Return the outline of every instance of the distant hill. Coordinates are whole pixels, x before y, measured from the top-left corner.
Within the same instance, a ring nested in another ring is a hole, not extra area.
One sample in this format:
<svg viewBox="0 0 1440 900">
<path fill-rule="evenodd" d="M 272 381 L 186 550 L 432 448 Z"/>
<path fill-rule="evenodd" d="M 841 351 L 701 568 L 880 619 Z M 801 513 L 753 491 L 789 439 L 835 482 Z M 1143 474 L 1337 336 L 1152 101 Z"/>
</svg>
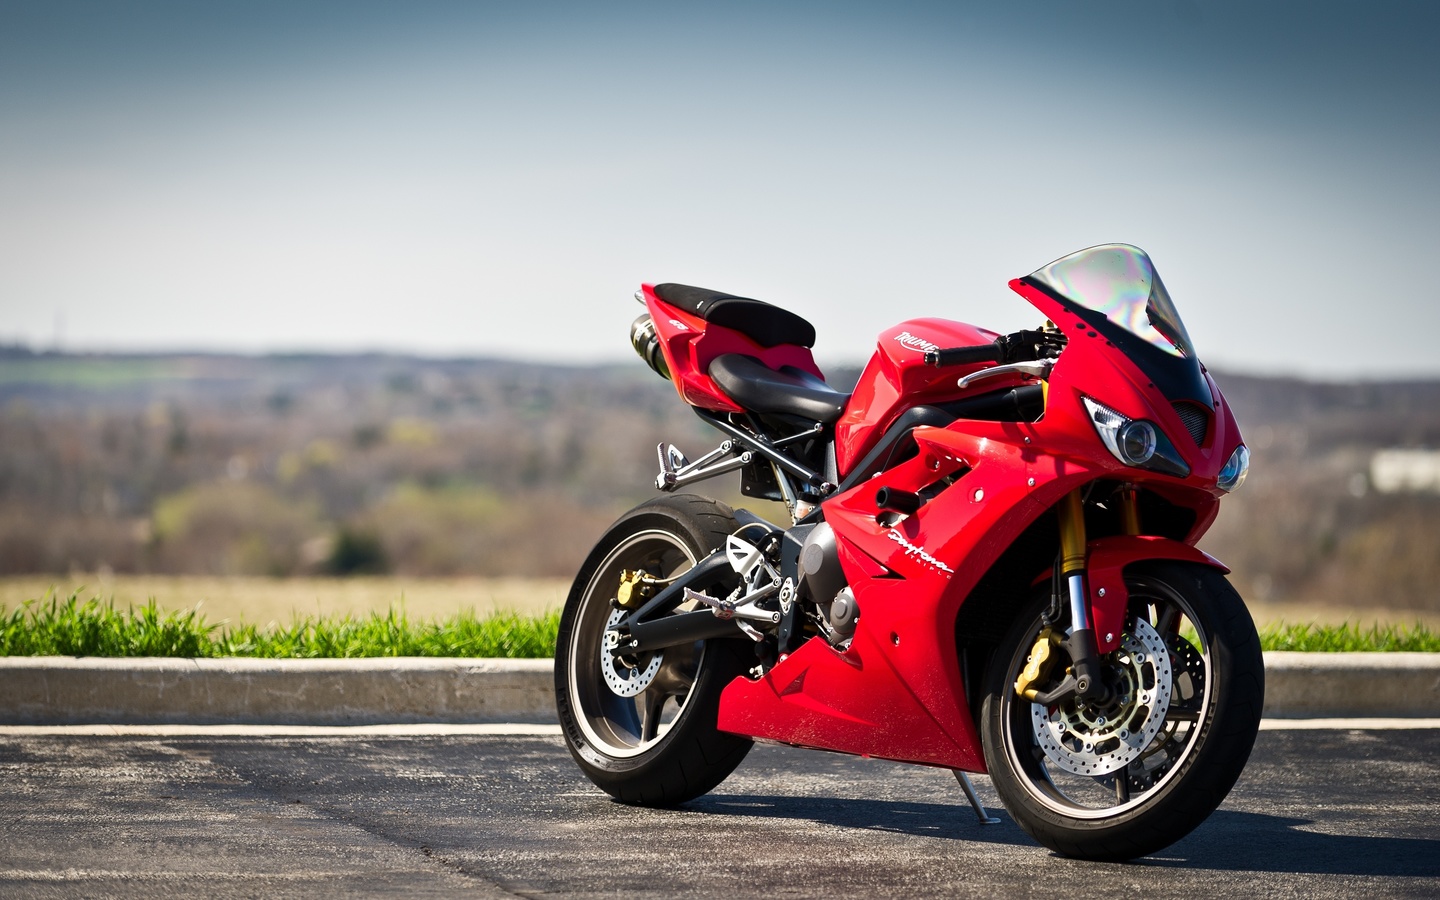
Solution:
<svg viewBox="0 0 1440 900">
<path fill-rule="evenodd" d="M 1328 450 L 1343 446 L 1361 447 L 1418 446 L 1440 447 L 1440 380 L 1319 382 L 1285 378 L 1266 378 L 1218 372 L 1214 376 L 1236 412 L 1243 431 L 1298 425 L 1307 429 L 1308 439 L 1317 449 Z"/>
</svg>

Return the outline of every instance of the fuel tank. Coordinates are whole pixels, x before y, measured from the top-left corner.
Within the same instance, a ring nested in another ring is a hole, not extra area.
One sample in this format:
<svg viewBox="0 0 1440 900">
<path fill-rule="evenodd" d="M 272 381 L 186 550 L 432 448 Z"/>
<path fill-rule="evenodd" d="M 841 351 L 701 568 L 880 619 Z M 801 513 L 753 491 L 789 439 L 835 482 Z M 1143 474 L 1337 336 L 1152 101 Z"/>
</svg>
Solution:
<svg viewBox="0 0 1440 900">
<path fill-rule="evenodd" d="M 937 318 L 922 318 L 904 321 L 880 334 L 876 351 L 865 368 L 845 412 L 836 424 L 837 462 L 842 477 L 870 449 L 894 420 L 907 409 L 918 404 L 953 399 L 961 395 L 956 385 L 958 377 L 991 364 L 983 363 L 968 367 L 937 368 L 925 365 L 923 357 L 926 350 L 986 344 L 997 339 L 998 333 L 960 322 Z"/>
</svg>

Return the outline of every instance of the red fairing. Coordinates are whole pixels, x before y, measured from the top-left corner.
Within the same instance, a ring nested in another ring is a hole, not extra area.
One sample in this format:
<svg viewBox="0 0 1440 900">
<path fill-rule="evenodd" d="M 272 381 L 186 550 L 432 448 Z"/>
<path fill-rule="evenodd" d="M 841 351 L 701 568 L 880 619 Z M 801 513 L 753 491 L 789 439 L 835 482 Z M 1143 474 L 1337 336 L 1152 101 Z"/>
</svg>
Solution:
<svg viewBox="0 0 1440 900">
<path fill-rule="evenodd" d="M 976 735 L 961 694 L 931 708 L 926 696 L 940 679 L 929 677 L 916 681 L 914 670 L 928 646 L 922 637 L 913 651 L 906 640 L 917 638 L 929 625 L 913 614 L 888 618 L 884 627 L 862 623 L 848 652 L 840 655 L 821 638 L 813 638 L 759 680 L 736 679 L 722 694 L 718 725 L 723 730 L 802 746 L 974 771 L 984 770 Z M 905 608 L 907 583 L 893 579 L 877 579 L 864 585 L 874 605 L 898 612 Z M 952 642 L 948 667 L 955 669 L 955 655 Z M 932 658 L 933 665 L 946 665 L 945 660 Z"/>
<path fill-rule="evenodd" d="M 645 304 L 653 320 L 675 387 L 684 401 L 696 407 L 723 412 L 742 412 L 742 408 L 727 397 L 708 375 L 708 367 L 717 356 L 728 353 L 738 353 L 755 357 L 771 369 L 792 366 L 824 379 L 809 349 L 794 344 L 765 348 L 736 331 L 709 323 L 658 298 L 651 283 L 642 286 Z"/>
</svg>

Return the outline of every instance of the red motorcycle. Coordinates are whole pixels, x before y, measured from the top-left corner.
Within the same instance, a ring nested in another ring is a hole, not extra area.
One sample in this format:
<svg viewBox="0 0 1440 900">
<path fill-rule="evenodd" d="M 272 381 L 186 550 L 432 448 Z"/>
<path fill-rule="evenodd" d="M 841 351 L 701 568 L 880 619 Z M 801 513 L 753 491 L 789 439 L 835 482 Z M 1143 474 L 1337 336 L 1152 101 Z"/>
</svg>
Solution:
<svg viewBox="0 0 1440 900">
<path fill-rule="evenodd" d="M 952 769 L 983 822 L 988 819 L 964 773 L 986 772 L 1013 819 L 1039 842 L 1066 856 L 1116 861 L 1153 853 L 1189 833 L 1219 805 L 1243 770 L 1257 733 L 1263 701 L 1263 663 L 1254 623 L 1219 562 L 1194 546 L 1215 518 L 1219 500 L 1245 480 L 1249 457 L 1231 410 L 1203 365 L 1149 257 L 1136 247 L 1113 243 L 1066 256 L 1009 285 L 1048 319 L 1040 329 L 1004 335 L 939 318 L 913 319 L 886 331 L 852 394 L 828 387 L 810 352 L 816 332 L 803 318 L 764 302 L 679 284 L 646 285 L 635 295 L 648 309 L 631 327 L 635 349 L 723 439 L 693 461 L 670 443 L 658 446 L 660 496 L 623 515 L 602 537 L 577 574 L 561 618 L 555 670 L 558 714 L 572 754 L 593 783 L 625 803 L 671 806 L 706 793 L 733 771 L 756 739 Z M 793 519 L 788 528 L 679 488 L 738 469 L 743 495 L 783 501 Z"/>
</svg>

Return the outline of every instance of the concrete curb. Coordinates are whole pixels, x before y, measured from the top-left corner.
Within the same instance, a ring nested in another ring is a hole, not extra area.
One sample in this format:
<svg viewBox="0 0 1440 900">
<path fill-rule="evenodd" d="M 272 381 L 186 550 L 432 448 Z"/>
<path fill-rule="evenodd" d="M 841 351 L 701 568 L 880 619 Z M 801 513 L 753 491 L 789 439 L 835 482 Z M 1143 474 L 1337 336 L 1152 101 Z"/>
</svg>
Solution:
<svg viewBox="0 0 1440 900">
<path fill-rule="evenodd" d="M 1440 717 L 1440 653 L 1397 652 L 1313 653 L 1275 651 L 1265 653 L 1266 679 L 1265 716 L 1293 718 L 1370 716 L 1375 717 Z"/>
<path fill-rule="evenodd" d="M 0 659 L 0 724 L 225 724 L 342 725 L 401 723 L 551 722 L 555 721 L 551 660 L 392 658 L 340 660 L 310 660 L 9 657 Z"/>
<path fill-rule="evenodd" d="M 157 724 L 359 725 L 389 723 L 555 722 L 551 660 L 393 658 L 352 660 L 130 659 L 51 657 L 0 657 L 0 725 Z M 1265 655 L 1267 674 L 1266 716 L 1284 718 L 1363 717 L 1440 717 L 1440 653 L 1271 653 Z"/>
</svg>

